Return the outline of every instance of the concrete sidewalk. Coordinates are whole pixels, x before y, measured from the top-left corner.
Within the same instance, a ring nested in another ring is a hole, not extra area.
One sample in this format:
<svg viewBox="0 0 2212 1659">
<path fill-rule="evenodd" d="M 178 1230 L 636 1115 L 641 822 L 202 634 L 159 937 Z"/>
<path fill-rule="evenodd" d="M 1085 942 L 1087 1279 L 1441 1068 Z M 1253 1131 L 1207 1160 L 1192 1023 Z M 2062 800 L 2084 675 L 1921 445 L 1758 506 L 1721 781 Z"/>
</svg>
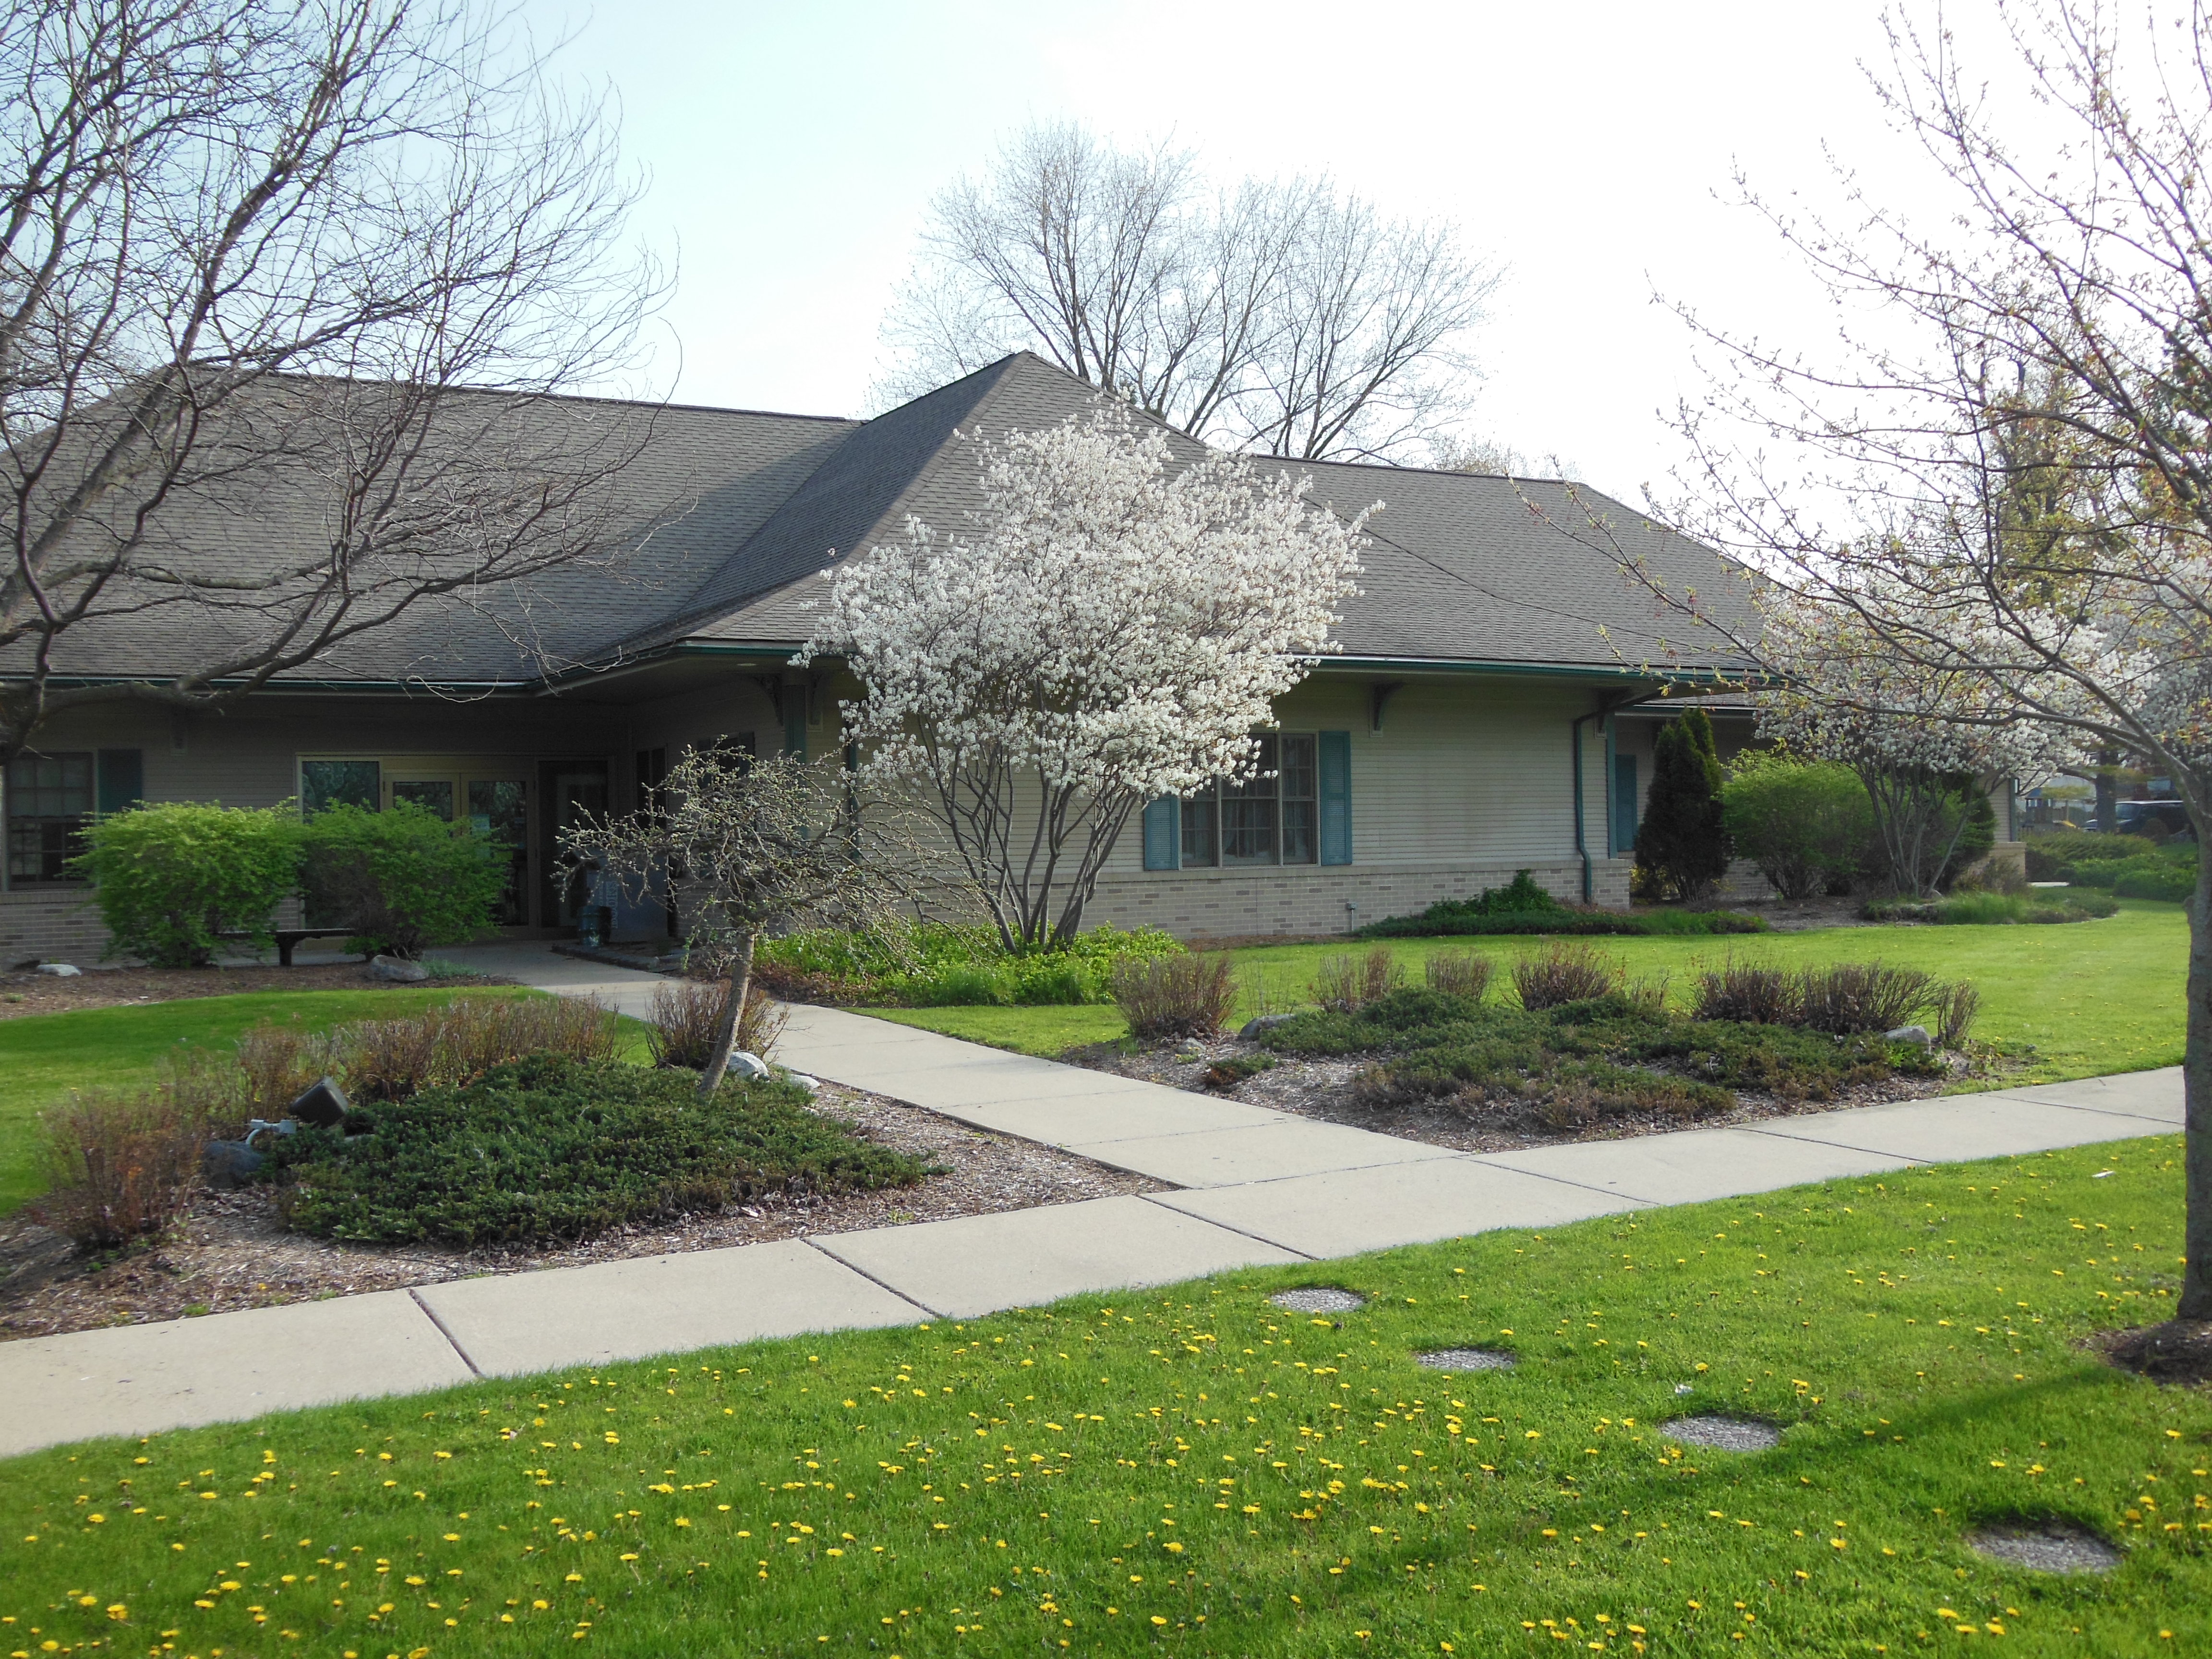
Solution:
<svg viewBox="0 0 2212 1659">
<path fill-rule="evenodd" d="M 463 1280 L 398 1291 L 0 1345 L 0 1455 L 101 1434 L 138 1434 L 278 1410 L 765 1338 L 978 1315 L 1079 1293 L 1178 1281 L 1243 1267 L 1296 1263 L 1503 1228 L 1551 1226 L 1639 1207 L 1705 1200 L 1948 1161 L 2027 1152 L 2176 1130 L 2183 1124 L 2179 1068 L 2007 1091 L 1796 1116 L 1752 1125 L 1474 1156 L 986 1048 L 855 1014 L 794 1007 L 778 1057 L 795 1068 L 1173 1183 L 1178 1190 L 744 1247 Z M 541 947 L 493 946 L 467 952 L 491 971 L 642 1013 L 658 977 L 551 956 Z"/>
</svg>

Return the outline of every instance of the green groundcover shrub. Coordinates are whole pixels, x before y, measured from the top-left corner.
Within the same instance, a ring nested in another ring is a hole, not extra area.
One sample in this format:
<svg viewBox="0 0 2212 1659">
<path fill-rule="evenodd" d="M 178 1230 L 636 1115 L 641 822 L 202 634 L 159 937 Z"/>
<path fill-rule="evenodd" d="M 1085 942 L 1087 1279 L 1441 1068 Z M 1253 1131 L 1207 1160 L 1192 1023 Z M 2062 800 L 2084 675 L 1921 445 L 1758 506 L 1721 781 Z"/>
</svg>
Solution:
<svg viewBox="0 0 2212 1659">
<path fill-rule="evenodd" d="M 1992 892 L 1966 892 L 1926 902 L 1898 898 L 1871 901 L 1863 907 L 1863 915 L 1871 921 L 1958 925 L 2057 924 L 2083 921 L 2115 915 L 2119 908 L 2116 900 L 2099 892 L 2070 892 L 2064 895 L 2008 895 Z"/>
<path fill-rule="evenodd" d="M 2106 888 L 2118 896 L 2185 902 L 2195 893 L 2197 850 L 2194 842 L 2178 841 L 2164 846 L 2141 836 L 2061 830 L 2029 836 L 2025 845 L 2030 879 L 2065 881 L 2078 888 Z"/>
<path fill-rule="evenodd" d="M 1707 935 L 1766 932 L 1766 924 L 1759 918 L 1729 912 L 1660 910 L 1632 913 L 1571 908 L 1559 902 L 1523 869 L 1505 887 L 1487 889 L 1473 899 L 1440 900 L 1416 915 L 1385 918 L 1353 931 L 1353 939 L 1378 939 L 1475 935 Z"/>
<path fill-rule="evenodd" d="M 373 1243 L 433 1242 L 461 1246 L 588 1237 L 617 1226 L 702 1211 L 767 1193 L 826 1193 L 910 1184 L 933 1170 L 920 1159 L 860 1139 L 850 1126 L 808 1110 L 806 1091 L 787 1079 L 726 1083 L 709 1101 L 699 1100 L 696 1073 L 539 1055 L 495 1067 L 468 1086 L 428 1088 L 404 1100 L 362 1106 L 345 1134 L 313 1129 L 270 1141 L 270 1174 L 284 1180 L 278 1206 L 290 1227 L 322 1237 Z"/>
<path fill-rule="evenodd" d="M 321 925 L 352 927 L 359 931 L 346 942 L 349 950 L 415 958 L 435 945 L 465 942 L 495 922 L 511 870 L 503 848 L 467 823 L 457 826 L 415 803 L 401 800 L 380 813 L 348 804 L 326 809 L 308 818 L 301 832 L 305 853 L 302 878 L 311 917 Z"/>
<path fill-rule="evenodd" d="M 179 802 L 144 806 L 98 818 L 86 830 L 87 849 L 71 866 L 94 884 L 95 901 L 111 937 L 104 957 L 131 956 L 164 968 L 206 965 L 223 947 L 223 934 L 240 933 L 249 948 L 269 945 L 273 913 L 295 886 L 301 859 L 300 825 L 288 805 L 258 811 Z"/>
<path fill-rule="evenodd" d="M 1183 947 L 1167 933 L 1150 928 L 1127 932 L 1103 927 L 1080 934 L 1065 946 L 1022 952 L 1008 952 L 988 927 L 907 922 L 864 933 L 830 929 L 801 931 L 761 943 L 754 969 L 778 995 L 814 1000 L 909 1006 L 1076 1005 L 1109 1002 L 1115 965 L 1182 954 Z"/>
<path fill-rule="evenodd" d="M 1734 1091 L 1747 1090 L 1797 1100 L 1827 1100 L 1847 1087 L 1904 1075 L 1940 1077 L 1943 1060 L 1916 1044 L 1887 1042 L 1877 1033 L 1838 1036 L 1792 1026 L 1687 1018 L 1618 994 L 1534 1012 L 1427 989 L 1402 989 L 1349 1012 L 1309 1012 L 1268 1030 L 1258 1042 L 1270 1051 L 1314 1057 L 1375 1055 L 1375 1062 L 1355 1079 L 1355 1095 L 1375 1104 L 1454 1102 L 1462 1109 L 1499 1108 L 1553 1130 L 1585 1127 L 1625 1115 L 1653 1114 L 1692 1121 L 1730 1109 Z"/>
</svg>

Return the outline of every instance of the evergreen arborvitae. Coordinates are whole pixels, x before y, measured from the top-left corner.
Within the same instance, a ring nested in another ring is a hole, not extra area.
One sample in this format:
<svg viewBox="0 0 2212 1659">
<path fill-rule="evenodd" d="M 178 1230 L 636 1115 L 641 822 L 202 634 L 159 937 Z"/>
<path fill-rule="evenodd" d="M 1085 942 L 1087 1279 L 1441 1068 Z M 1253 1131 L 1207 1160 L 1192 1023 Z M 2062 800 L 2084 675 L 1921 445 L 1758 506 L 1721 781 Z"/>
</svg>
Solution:
<svg viewBox="0 0 2212 1659">
<path fill-rule="evenodd" d="M 1656 741 L 1652 778 L 1636 842 L 1638 890 L 1651 897 L 1694 898 L 1717 883 L 1726 871 L 1731 851 L 1722 823 L 1721 773 L 1709 718 L 1694 708 L 1661 730 Z"/>
</svg>

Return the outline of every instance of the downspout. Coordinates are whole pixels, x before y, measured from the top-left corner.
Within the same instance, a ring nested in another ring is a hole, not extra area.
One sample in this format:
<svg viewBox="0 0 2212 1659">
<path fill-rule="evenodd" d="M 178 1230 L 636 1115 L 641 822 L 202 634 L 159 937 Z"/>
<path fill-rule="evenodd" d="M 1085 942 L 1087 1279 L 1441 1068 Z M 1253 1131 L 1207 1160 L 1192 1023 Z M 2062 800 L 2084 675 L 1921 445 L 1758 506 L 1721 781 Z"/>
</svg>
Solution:
<svg viewBox="0 0 2212 1659">
<path fill-rule="evenodd" d="M 1584 821 L 1584 791 L 1583 755 L 1583 728 L 1584 722 L 1601 716 L 1601 708 L 1576 716 L 1571 723 L 1574 842 L 1581 866 L 1580 900 L 1586 905 L 1594 902 L 1593 863 L 1587 846 Z"/>
</svg>

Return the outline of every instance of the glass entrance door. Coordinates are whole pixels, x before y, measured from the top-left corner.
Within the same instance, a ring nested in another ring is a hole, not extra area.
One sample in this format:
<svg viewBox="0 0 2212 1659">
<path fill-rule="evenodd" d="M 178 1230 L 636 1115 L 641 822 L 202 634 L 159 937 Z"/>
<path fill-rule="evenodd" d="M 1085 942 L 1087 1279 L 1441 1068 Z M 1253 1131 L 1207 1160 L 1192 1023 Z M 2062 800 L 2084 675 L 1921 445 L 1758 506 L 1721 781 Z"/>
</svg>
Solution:
<svg viewBox="0 0 2212 1659">
<path fill-rule="evenodd" d="M 556 771 L 553 781 L 553 828 L 556 847 L 559 847 L 562 832 L 606 817 L 609 799 L 608 780 L 604 771 L 585 772 Z M 591 878 L 584 871 L 572 871 L 556 883 L 558 922 L 570 927 L 579 921 L 584 906 L 591 902 Z"/>
<path fill-rule="evenodd" d="M 465 782 L 470 823 L 476 831 L 490 838 L 500 849 L 508 873 L 500 916 L 501 925 L 516 926 L 527 921 L 528 866 L 528 788 L 522 778 L 469 778 Z"/>
</svg>

